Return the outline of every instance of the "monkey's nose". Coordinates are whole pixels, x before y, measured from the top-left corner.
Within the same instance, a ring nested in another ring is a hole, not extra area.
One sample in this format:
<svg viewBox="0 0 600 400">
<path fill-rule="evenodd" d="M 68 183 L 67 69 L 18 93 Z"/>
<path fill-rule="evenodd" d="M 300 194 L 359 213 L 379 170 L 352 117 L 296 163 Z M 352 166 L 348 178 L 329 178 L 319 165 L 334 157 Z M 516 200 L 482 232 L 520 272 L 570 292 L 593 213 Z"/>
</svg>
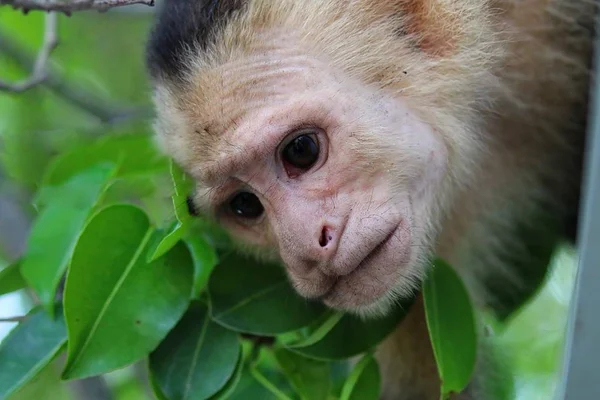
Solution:
<svg viewBox="0 0 600 400">
<path fill-rule="evenodd" d="M 286 263 L 288 267 L 298 274 L 305 277 L 311 274 L 315 269 L 319 270 L 326 275 L 334 275 L 329 272 L 331 260 L 334 258 L 339 246 L 341 230 L 337 227 L 331 224 L 324 224 L 315 230 L 313 235 L 307 235 L 310 241 L 300 241 L 294 246 L 283 249 L 282 256 L 285 260 L 288 256 L 289 262 Z"/>
<path fill-rule="evenodd" d="M 321 235 L 319 240 L 319 244 L 322 248 L 331 247 L 333 247 L 331 245 L 334 239 L 334 234 L 333 230 L 329 227 L 325 225 L 322 229 Z"/>
<path fill-rule="evenodd" d="M 338 248 L 340 239 L 341 231 L 330 225 L 325 225 L 321 228 L 321 232 L 318 241 L 319 246 L 314 250 L 317 250 L 317 256 L 319 260 L 319 264 L 328 263 L 334 256 Z"/>
</svg>

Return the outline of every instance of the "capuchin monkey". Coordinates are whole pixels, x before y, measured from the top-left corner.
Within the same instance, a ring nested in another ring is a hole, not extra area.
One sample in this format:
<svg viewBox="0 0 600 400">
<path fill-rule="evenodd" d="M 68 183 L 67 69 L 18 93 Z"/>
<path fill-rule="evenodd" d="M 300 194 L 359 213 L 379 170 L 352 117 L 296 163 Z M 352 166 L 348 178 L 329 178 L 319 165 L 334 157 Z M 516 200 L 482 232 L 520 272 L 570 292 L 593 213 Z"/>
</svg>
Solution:
<svg viewBox="0 0 600 400">
<path fill-rule="evenodd" d="M 575 238 L 596 3 L 589 0 L 164 0 L 148 44 L 147 57 L 157 113 L 155 127 L 160 145 L 197 183 L 190 202 L 201 214 L 213 216 L 236 239 L 240 249 L 283 264 L 294 288 L 302 297 L 317 299 L 332 308 L 372 318 L 386 314 L 397 301 L 417 294 L 417 301 L 393 334 L 380 345 L 378 356 L 383 378 L 382 399 L 438 399 L 440 383 L 427 331 L 420 287 L 436 255 L 451 264 L 464 280 L 477 305 L 505 318 L 535 291 L 557 242 Z M 456 399 L 490 399 L 476 379 Z"/>
</svg>

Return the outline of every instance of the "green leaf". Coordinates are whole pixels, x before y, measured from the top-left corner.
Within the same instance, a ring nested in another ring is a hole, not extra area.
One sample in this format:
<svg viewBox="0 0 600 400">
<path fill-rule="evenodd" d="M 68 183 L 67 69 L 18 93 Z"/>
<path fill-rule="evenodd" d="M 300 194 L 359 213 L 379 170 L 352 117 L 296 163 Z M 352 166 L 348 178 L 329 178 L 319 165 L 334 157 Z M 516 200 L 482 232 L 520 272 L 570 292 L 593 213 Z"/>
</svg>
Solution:
<svg viewBox="0 0 600 400">
<path fill-rule="evenodd" d="M 109 160 L 100 160 L 95 163 L 90 163 L 85 165 L 85 169 L 78 169 L 74 174 L 67 177 L 59 182 L 50 182 L 41 186 L 34 196 L 33 205 L 38 211 L 51 204 L 61 203 L 76 200 L 70 190 L 70 187 L 67 183 L 75 180 L 79 176 L 100 166 L 107 167 L 112 166 L 113 170 L 111 174 L 110 181 L 104 189 L 102 195 L 104 197 L 110 193 L 118 182 L 118 171 L 120 167 L 117 161 L 113 162 Z M 130 189 L 133 185 L 130 178 L 130 182 L 127 182 L 127 187 Z"/>
<path fill-rule="evenodd" d="M 233 240 L 225 229 L 214 221 L 207 218 L 195 218 L 190 221 L 192 227 L 191 229 L 195 235 L 197 233 L 202 236 L 217 250 L 226 253 L 231 251 Z"/>
<path fill-rule="evenodd" d="M 47 185 L 55 185 L 63 182 L 82 171 L 99 162 L 106 161 L 119 165 L 118 176 L 133 175 L 140 174 L 144 175 L 154 172 L 167 171 L 169 161 L 158 152 L 150 135 L 142 134 L 133 134 L 131 135 L 112 135 L 103 137 L 90 145 L 79 146 L 61 154 L 51 162 L 46 172 L 43 183 Z"/>
<path fill-rule="evenodd" d="M 182 316 L 188 305 L 192 282 L 192 261 L 188 249 L 182 244 L 176 246 L 164 256 L 151 263 L 146 263 L 145 253 L 152 230 L 147 217 L 141 209 L 131 205 L 114 205 L 103 209 L 93 217 L 78 241 L 67 277 L 64 304 L 69 337 L 68 359 L 63 374 L 64 379 L 81 378 L 99 374 L 122 367 L 145 356 L 156 347 Z"/>
<path fill-rule="evenodd" d="M 46 365 L 28 382 L 22 386 L 7 398 L 9 400 L 29 400 L 33 399 L 54 400 L 73 400 L 70 391 L 73 389 L 60 380 L 60 369 L 64 362 L 62 355 L 63 348 L 59 353 L 51 362 Z"/>
<path fill-rule="evenodd" d="M 298 329 L 310 324 L 321 316 L 326 311 L 323 305 L 301 298 L 290 285 L 283 268 L 272 264 L 260 264 L 248 258 L 235 254 L 229 254 L 223 258 L 213 272 L 209 282 L 209 291 L 211 299 L 213 319 L 224 326 L 237 331 L 266 336 L 279 334 Z"/>
<path fill-rule="evenodd" d="M 289 351 L 283 348 L 274 349 L 275 356 L 284 373 L 288 378 L 293 388 L 300 396 L 304 400 L 327 400 L 331 386 L 330 364 L 326 362 L 310 359 Z"/>
<path fill-rule="evenodd" d="M 155 376 L 150 369 L 149 360 L 148 361 L 148 372 L 147 370 L 149 383 L 153 393 L 157 400 L 169 400 L 165 394 L 162 391 L 158 382 L 157 381 Z"/>
<path fill-rule="evenodd" d="M 341 394 L 343 386 L 344 386 L 349 375 L 354 366 L 351 361 L 347 360 L 338 360 L 336 361 L 330 361 L 332 382 L 333 384 L 332 389 L 330 392 L 330 400 L 338 399 Z"/>
<path fill-rule="evenodd" d="M 241 380 L 242 373 L 244 366 L 244 358 L 242 354 L 239 358 L 234 371 L 231 377 L 227 382 L 223 388 L 219 390 L 216 394 L 210 397 L 211 400 L 225 400 L 231 397 L 235 391 L 236 391 Z"/>
<path fill-rule="evenodd" d="M 67 338 L 66 330 L 63 318 L 60 312 L 54 319 L 40 309 L 36 309 L 31 312 L 3 341 L 0 347 L 0 398 L 4 399 L 22 387 L 47 365 L 65 345 Z"/>
<path fill-rule="evenodd" d="M 297 347 L 293 345 L 287 348 L 293 351 L 308 357 L 323 360 L 337 360 L 346 359 L 352 357 L 370 350 L 390 334 L 405 317 L 415 298 L 411 298 L 405 300 L 394 308 L 391 313 L 384 317 L 364 320 L 362 318 L 349 314 L 345 314 L 333 328 L 329 330 L 323 338 L 315 343 L 304 347 Z M 327 319 L 325 324 L 329 323 Z"/>
<path fill-rule="evenodd" d="M 379 367 L 377 361 L 371 354 L 367 354 L 356 364 L 345 383 L 342 389 L 340 400 L 377 400 L 380 398 L 381 378 Z"/>
<path fill-rule="evenodd" d="M 185 233 L 183 226 L 179 221 L 175 221 L 168 229 L 156 229 L 153 233 L 150 243 L 150 251 L 148 252 L 147 261 L 150 262 L 162 256 L 179 242 Z"/>
<path fill-rule="evenodd" d="M 204 290 L 207 285 L 212 272 L 218 261 L 217 253 L 207 240 L 200 236 L 193 236 L 186 239 L 185 242 L 191 252 L 194 263 L 194 285 L 192 295 L 196 297 Z"/>
<path fill-rule="evenodd" d="M 20 271 L 18 262 L 14 262 L 6 267 L 0 271 L 0 295 L 1 295 L 16 291 L 23 288 L 27 286 L 27 284 L 23 278 Z"/>
<path fill-rule="evenodd" d="M 248 365 L 243 365 L 242 371 L 239 383 L 233 393 L 229 396 L 228 400 L 276 400 L 277 398 L 259 382 L 254 377 L 251 372 Z"/>
<path fill-rule="evenodd" d="M 459 393 L 466 387 L 470 380 L 475 367 L 478 340 L 477 336 L 475 316 L 469 295 L 460 278 L 450 266 L 441 260 L 437 260 L 424 283 L 423 293 L 427 324 L 442 385 L 441 389 L 443 398 L 447 398 L 453 393 Z"/>
<path fill-rule="evenodd" d="M 283 340 L 284 345 L 289 348 L 296 347 L 306 347 L 314 344 L 323 339 L 337 324 L 344 317 L 344 313 L 330 310 L 313 326 L 303 329 L 309 332 L 303 333 L 305 332 L 291 332 L 287 338 L 284 334 L 277 339 Z"/>
<path fill-rule="evenodd" d="M 267 375 L 261 371 L 261 369 L 256 365 L 250 365 L 250 372 L 255 379 L 272 395 L 278 400 L 292 400 L 292 398 L 279 388 L 277 384 L 271 381 Z"/>
<path fill-rule="evenodd" d="M 171 177 L 174 187 L 174 194 L 172 197 L 173 206 L 177 220 L 171 224 L 169 228 L 157 230 L 153 239 L 154 245 L 152 246 L 153 250 L 149 254 L 149 261 L 156 259 L 173 247 L 186 233 L 189 227 L 190 217 L 187 207 L 187 198 L 192 186 L 191 180 L 175 162 L 171 159 L 170 166 Z"/>
<path fill-rule="evenodd" d="M 224 387 L 233 375 L 241 353 L 241 345 L 237 334 L 220 326 L 211 320 L 207 306 L 199 302 L 193 302 L 189 309 L 181 320 L 160 345 L 150 356 L 149 365 L 155 382 L 166 397 L 171 400 L 206 399 L 215 394 Z"/>
<path fill-rule="evenodd" d="M 164 180 L 163 176 L 151 171 L 146 174 L 127 175 L 115 178 L 111 183 L 104 196 L 105 203 L 118 203 L 127 202 L 131 199 L 138 199 L 156 196 L 157 189 L 164 187 Z"/>
<path fill-rule="evenodd" d="M 71 259 L 78 238 L 92 210 L 109 183 L 115 171 L 115 166 L 108 164 L 99 164 L 77 175 L 55 190 L 54 195 L 61 192 L 62 196 L 52 197 L 53 201 L 44 208 L 34 222 L 28 241 L 28 246 L 21 265 L 21 273 L 30 286 L 35 290 L 41 302 L 50 313 L 52 312 L 57 287 Z"/>
<path fill-rule="evenodd" d="M 177 219 L 182 223 L 188 221 L 191 217 L 188 211 L 187 204 L 187 197 L 190 193 L 193 186 L 193 182 L 189 176 L 171 159 L 170 168 L 170 172 L 174 187 L 173 203 Z"/>
</svg>

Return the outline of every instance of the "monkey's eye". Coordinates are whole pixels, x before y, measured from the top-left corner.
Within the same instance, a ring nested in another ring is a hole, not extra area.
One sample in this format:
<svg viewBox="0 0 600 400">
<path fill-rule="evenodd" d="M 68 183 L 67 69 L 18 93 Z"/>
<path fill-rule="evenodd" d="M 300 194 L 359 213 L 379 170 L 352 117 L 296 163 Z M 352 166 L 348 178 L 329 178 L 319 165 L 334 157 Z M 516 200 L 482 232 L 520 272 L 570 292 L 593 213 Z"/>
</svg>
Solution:
<svg viewBox="0 0 600 400">
<path fill-rule="evenodd" d="M 247 192 L 241 192 L 236 195 L 230 200 L 229 205 L 230 209 L 233 214 L 242 218 L 253 219 L 260 217 L 263 213 L 264 209 L 260 201 L 257 196 L 251 193 Z"/>
<path fill-rule="evenodd" d="M 312 131 L 297 136 L 284 147 L 281 155 L 284 165 L 288 171 L 288 173 L 292 172 L 292 175 L 307 170 L 315 164 L 319 157 L 319 145 L 315 135 Z M 301 171 L 289 171 L 289 167 L 296 169 Z"/>
</svg>

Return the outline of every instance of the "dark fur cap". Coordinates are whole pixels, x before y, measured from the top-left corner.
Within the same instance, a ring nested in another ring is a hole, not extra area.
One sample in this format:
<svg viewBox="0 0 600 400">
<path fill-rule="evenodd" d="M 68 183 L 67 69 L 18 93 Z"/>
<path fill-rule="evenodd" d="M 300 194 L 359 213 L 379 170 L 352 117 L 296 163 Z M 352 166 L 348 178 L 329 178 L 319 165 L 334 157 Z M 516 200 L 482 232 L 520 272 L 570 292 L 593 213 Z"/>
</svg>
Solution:
<svg viewBox="0 0 600 400">
<path fill-rule="evenodd" d="M 156 21 L 150 35 L 146 51 L 146 57 L 147 67 L 153 79 L 165 79 L 173 81 L 180 80 L 186 70 L 186 49 L 205 49 L 210 42 L 216 27 L 226 23 L 234 11 L 241 9 L 244 4 L 245 0 L 162 0 Z"/>
</svg>

